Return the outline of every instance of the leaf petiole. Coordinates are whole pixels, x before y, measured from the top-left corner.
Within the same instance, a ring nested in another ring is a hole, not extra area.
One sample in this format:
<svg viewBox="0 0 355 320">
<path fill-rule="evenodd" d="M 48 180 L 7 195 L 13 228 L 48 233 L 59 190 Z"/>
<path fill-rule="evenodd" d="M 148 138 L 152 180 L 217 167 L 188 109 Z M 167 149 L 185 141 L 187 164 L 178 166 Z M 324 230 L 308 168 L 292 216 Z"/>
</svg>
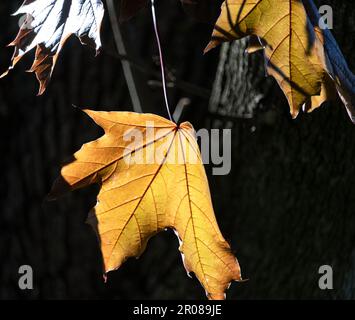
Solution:
<svg viewBox="0 0 355 320">
<path fill-rule="evenodd" d="M 165 70 L 163 56 L 162 51 L 159 34 L 156 16 L 155 9 L 155 5 L 154 0 L 151 0 L 151 6 L 152 18 L 155 34 L 159 52 L 160 65 L 161 69 L 162 82 L 164 97 L 166 107 L 167 111 L 170 121 L 173 121 L 170 111 L 167 93 L 167 89 L 165 75 Z"/>
</svg>

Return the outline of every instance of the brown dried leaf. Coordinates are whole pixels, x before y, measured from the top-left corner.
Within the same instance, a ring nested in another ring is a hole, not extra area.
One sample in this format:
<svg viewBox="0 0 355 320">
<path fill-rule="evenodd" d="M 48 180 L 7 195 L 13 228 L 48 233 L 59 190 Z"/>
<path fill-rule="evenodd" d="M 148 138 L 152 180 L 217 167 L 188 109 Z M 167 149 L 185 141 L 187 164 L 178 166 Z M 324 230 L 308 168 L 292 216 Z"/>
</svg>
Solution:
<svg viewBox="0 0 355 320">
<path fill-rule="evenodd" d="M 180 249 L 187 272 L 194 272 L 210 299 L 223 299 L 225 291 L 232 280 L 241 280 L 240 269 L 238 262 L 232 253 L 229 245 L 224 239 L 218 227 L 214 213 L 207 179 L 193 128 L 190 123 L 185 122 L 178 126 L 174 123 L 156 115 L 125 112 L 99 112 L 88 110 L 84 111 L 100 126 L 104 129 L 105 134 L 97 140 L 86 144 L 74 155 L 75 160 L 61 169 L 61 176 L 54 185 L 51 195 L 55 197 L 65 192 L 97 183 L 101 186 L 95 208 L 90 212 L 88 221 L 95 229 L 99 238 L 106 272 L 119 268 L 128 257 L 140 256 L 144 251 L 148 241 L 152 236 L 166 228 L 174 229 L 180 241 Z M 132 136 L 135 141 L 132 147 Z"/>
<path fill-rule="evenodd" d="M 211 41 L 207 46 L 206 51 L 225 41 L 230 41 L 252 35 L 252 41 L 250 47 L 247 51 L 252 52 L 264 48 L 268 72 L 276 79 L 289 102 L 291 115 L 296 118 L 302 106 L 304 110 L 311 111 L 318 107 L 325 101 L 333 97 L 336 90 L 344 103 L 353 122 L 355 121 L 355 78 L 349 69 L 341 52 L 329 30 L 322 30 L 318 27 L 319 19 L 318 11 L 312 1 L 286 0 L 225 0 L 222 6 L 222 11 L 214 30 Z M 255 43 L 255 36 L 260 39 L 260 44 Z"/>
</svg>

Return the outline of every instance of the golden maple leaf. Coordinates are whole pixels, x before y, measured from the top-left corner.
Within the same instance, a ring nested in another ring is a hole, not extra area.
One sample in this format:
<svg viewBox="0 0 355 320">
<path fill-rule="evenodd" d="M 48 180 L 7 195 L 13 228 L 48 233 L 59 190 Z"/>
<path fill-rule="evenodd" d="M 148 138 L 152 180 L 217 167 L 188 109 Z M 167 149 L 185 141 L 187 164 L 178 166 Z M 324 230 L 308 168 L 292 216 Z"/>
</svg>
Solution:
<svg viewBox="0 0 355 320">
<path fill-rule="evenodd" d="M 128 112 L 99 112 L 86 110 L 85 112 L 100 126 L 104 129 L 105 134 L 97 140 L 86 144 L 74 154 L 75 160 L 61 169 L 61 176 L 54 185 L 51 194 L 53 198 L 66 191 L 83 187 L 98 182 L 101 186 L 95 208 L 90 212 L 88 221 L 95 229 L 99 238 L 106 272 L 119 268 L 128 257 L 138 256 L 142 254 L 150 237 L 167 228 L 174 229 L 180 240 L 180 249 L 186 270 L 195 273 L 210 299 L 223 299 L 225 291 L 232 280 L 241 280 L 240 267 L 229 246 L 222 236 L 215 219 L 208 183 L 201 157 L 192 126 L 186 122 L 179 126 L 164 118 L 151 114 L 140 114 Z"/>
<path fill-rule="evenodd" d="M 296 117 L 302 107 L 307 111 L 311 111 L 320 106 L 322 102 L 332 97 L 335 86 L 331 82 L 336 82 L 336 88 L 354 122 L 355 118 L 353 111 L 354 106 L 355 86 L 354 76 L 348 68 L 345 60 L 331 35 L 330 30 L 321 30 L 317 27 L 318 17 L 312 1 L 306 1 L 307 7 L 301 0 L 225 0 L 222 6 L 222 10 L 214 29 L 211 42 L 207 46 L 206 51 L 225 41 L 235 40 L 247 36 L 251 36 L 251 44 L 247 51 L 253 52 L 259 49 L 264 49 L 267 70 L 276 80 L 283 91 L 289 103 L 292 117 Z"/>
</svg>

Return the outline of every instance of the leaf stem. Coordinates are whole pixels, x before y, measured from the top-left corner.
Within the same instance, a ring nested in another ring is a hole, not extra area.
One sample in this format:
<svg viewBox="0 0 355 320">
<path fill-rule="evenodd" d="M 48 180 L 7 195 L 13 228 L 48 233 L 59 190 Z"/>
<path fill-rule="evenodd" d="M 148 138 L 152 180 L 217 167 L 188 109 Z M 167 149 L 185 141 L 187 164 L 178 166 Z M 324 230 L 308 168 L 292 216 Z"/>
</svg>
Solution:
<svg viewBox="0 0 355 320">
<path fill-rule="evenodd" d="M 156 16 L 155 9 L 155 5 L 154 0 L 151 0 L 151 8 L 153 24 L 157 43 L 159 52 L 160 63 L 162 80 L 163 90 L 165 102 L 166 107 L 168 114 L 170 120 L 173 121 L 170 111 L 167 93 L 167 89 L 165 75 L 165 70 L 163 56 L 162 51 L 159 34 Z"/>
</svg>

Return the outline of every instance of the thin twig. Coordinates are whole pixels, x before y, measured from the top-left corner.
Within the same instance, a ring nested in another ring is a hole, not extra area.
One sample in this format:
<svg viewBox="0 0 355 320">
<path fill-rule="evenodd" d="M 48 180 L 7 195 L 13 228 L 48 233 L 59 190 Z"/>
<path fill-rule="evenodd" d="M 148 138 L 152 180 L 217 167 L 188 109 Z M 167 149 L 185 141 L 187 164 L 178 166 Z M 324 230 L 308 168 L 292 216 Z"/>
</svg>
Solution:
<svg viewBox="0 0 355 320">
<path fill-rule="evenodd" d="M 121 61 L 124 74 L 126 80 L 130 95 L 133 106 L 133 110 L 136 112 L 141 113 L 143 112 L 140 101 L 132 72 L 130 63 L 126 60 L 122 59 Z M 114 4 L 113 0 L 107 0 L 107 5 L 115 42 L 118 52 L 120 56 L 127 56 L 126 51 L 121 32 L 119 26 L 117 18 Z"/>
<path fill-rule="evenodd" d="M 154 0 L 151 0 L 151 8 L 153 24 L 157 43 L 159 52 L 160 63 L 162 80 L 163 90 L 166 108 L 170 120 L 173 121 L 170 111 L 167 93 L 166 81 L 165 76 L 165 72 L 164 63 L 161 45 L 159 35 L 155 10 Z"/>
</svg>

